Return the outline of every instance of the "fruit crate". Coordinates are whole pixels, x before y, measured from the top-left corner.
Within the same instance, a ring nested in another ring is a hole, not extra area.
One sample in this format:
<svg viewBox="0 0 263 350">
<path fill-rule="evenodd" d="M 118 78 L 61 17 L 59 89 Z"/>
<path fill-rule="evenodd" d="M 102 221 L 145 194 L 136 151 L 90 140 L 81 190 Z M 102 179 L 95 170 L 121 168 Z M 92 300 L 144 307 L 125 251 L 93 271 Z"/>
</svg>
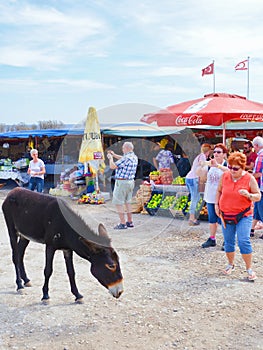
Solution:
<svg viewBox="0 0 263 350">
<path fill-rule="evenodd" d="M 144 205 L 145 210 L 152 216 L 156 215 L 161 216 L 171 217 L 171 215 L 169 209 L 164 208 L 160 208 L 160 206 L 164 200 L 167 196 L 174 196 L 176 195 L 172 192 L 167 192 L 163 193 L 163 191 L 157 190 L 153 190 L 152 193 L 151 197 L 148 202 Z M 161 200 L 156 207 L 148 207 L 148 205 L 152 200 L 154 196 L 155 195 L 159 195 L 159 199 L 161 199 Z"/>
<path fill-rule="evenodd" d="M 184 218 L 188 217 L 188 213 L 185 213 L 185 216 L 182 210 L 187 202 L 181 203 L 180 202 L 180 198 L 181 200 L 183 196 L 185 199 L 185 201 L 188 197 L 188 192 L 186 191 L 179 191 L 181 192 L 177 192 L 176 196 L 176 200 L 173 206 L 169 209 L 171 214 L 174 218 Z"/>
<path fill-rule="evenodd" d="M 185 216 L 182 211 L 183 210 L 175 210 L 171 208 L 169 210 L 172 217 L 175 218 L 180 219 L 184 219 L 188 217 L 188 213 L 187 212 Z"/>
<path fill-rule="evenodd" d="M 157 216 L 164 217 L 172 218 L 174 217 L 170 210 L 171 209 L 167 209 L 159 208 L 158 209 L 155 215 Z"/>
<path fill-rule="evenodd" d="M 150 198 L 144 206 L 145 210 L 147 211 L 149 215 L 153 216 L 157 214 L 156 213 L 160 205 L 160 203 L 155 207 L 148 207 L 148 205 L 152 200 L 155 195 L 157 195 L 161 196 L 161 199 L 163 195 L 162 191 L 158 190 L 154 190 L 154 192 L 153 190 Z"/>
<path fill-rule="evenodd" d="M 148 208 L 147 205 L 147 203 L 144 207 L 146 211 L 147 211 L 150 216 L 155 216 L 159 208 L 158 207 L 156 208 Z"/>
<path fill-rule="evenodd" d="M 199 218 L 199 220 L 204 221 L 208 221 L 208 215 L 200 215 Z"/>
</svg>

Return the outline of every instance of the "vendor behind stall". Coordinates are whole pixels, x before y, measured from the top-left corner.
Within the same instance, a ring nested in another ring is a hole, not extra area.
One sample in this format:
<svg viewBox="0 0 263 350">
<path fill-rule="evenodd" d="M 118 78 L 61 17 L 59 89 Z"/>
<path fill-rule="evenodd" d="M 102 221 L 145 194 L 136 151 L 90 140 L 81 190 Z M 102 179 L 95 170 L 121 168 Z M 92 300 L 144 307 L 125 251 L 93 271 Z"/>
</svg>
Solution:
<svg viewBox="0 0 263 350">
<path fill-rule="evenodd" d="M 27 171 L 30 176 L 29 185 L 29 189 L 33 191 L 35 190 L 36 187 L 38 193 L 39 192 L 42 193 L 44 188 L 44 174 L 46 173 L 45 166 L 44 162 L 39 158 L 38 157 L 38 150 L 34 149 L 30 150 L 30 154 L 33 159 L 30 161 L 28 171 Z"/>
</svg>

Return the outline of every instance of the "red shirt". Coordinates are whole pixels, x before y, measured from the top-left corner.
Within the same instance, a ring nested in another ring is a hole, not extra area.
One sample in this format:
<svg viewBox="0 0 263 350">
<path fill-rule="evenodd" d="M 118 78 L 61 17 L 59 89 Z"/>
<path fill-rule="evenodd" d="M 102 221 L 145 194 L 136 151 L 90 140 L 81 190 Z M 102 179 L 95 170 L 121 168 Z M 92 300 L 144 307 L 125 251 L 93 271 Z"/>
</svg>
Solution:
<svg viewBox="0 0 263 350">
<path fill-rule="evenodd" d="M 247 189 L 250 193 L 250 184 L 251 174 L 247 173 L 234 183 L 230 171 L 226 171 L 222 176 L 222 192 L 219 201 L 219 205 L 220 209 L 225 213 L 237 214 L 241 212 L 250 206 L 251 208 L 251 201 L 247 198 L 238 193 L 240 189 Z M 247 216 L 252 215 L 252 211 L 251 209 L 244 215 Z"/>
<path fill-rule="evenodd" d="M 247 164 L 247 166 L 251 164 L 252 161 L 255 165 L 255 161 L 257 157 L 257 153 L 253 152 L 251 152 L 250 155 L 247 156 L 246 166 Z"/>
</svg>

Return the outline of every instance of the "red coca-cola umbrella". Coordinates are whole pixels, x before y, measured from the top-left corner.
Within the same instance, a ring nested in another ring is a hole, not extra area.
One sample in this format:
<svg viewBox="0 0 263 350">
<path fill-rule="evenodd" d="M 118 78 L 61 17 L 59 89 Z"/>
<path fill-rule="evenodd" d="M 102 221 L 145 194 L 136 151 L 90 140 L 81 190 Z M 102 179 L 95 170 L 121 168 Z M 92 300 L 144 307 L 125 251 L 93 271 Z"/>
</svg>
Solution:
<svg viewBox="0 0 263 350">
<path fill-rule="evenodd" d="M 160 126 L 185 126 L 208 125 L 220 126 L 230 120 L 249 121 L 256 121 L 263 122 L 263 103 L 256 102 L 246 99 L 246 97 L 240 96 L 234 94 L 220 93 L 210 93 L 212 94 L 207 94 L 202 98 L 188 101 L 173 105 L 154 113 L 145 114 L 141 119 L 142 122 L 151 123 L 156 122 Z"/>
</svg>

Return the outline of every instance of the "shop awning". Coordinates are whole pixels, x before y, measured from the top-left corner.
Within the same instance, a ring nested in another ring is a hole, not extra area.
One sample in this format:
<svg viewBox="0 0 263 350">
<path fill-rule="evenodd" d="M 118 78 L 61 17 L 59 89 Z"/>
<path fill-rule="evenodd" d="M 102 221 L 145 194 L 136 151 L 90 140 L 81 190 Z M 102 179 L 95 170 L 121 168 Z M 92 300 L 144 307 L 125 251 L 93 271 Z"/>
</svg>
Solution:
<svg viewBox="0 0 263 350">
<path fill-rule="evenodd" d="M 126 137 L 151 137 L 167 135 L 176 134 L 180 133 L 181 130 L 185 129 L 185 127 L 159 127 L 139 122 L 135 123 L 131 122 L 126 123 L 118 124 L 107 126 L 102 127 L 102 133 L 106 135 L 112 135 Z"/>
<path fill-rule="evenodd" d="M 14 138 L 25 139 L 30 137 L 46 137 L 44 136 L 51 137 L 58 137 L 68 135 L 68 134 L 73 135 L 82 135 L 83 133 L 83 129 L 42 129 L 40 130 L 23 130 L 0 133 L 0 138 Z"/>
</svg>

